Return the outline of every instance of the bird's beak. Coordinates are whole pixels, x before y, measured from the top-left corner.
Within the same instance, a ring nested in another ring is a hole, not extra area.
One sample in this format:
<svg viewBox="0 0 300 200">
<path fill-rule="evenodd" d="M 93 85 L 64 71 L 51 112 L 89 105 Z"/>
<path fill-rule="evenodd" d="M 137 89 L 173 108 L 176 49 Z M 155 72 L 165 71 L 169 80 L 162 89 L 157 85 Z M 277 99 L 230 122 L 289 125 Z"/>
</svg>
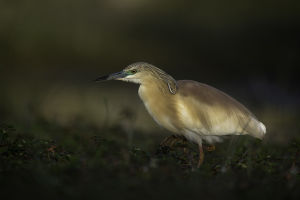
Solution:
<svg viewBox="0 0 300 200">
<path fill-rule="evenodd" d="M 99 77 L 96 79 L 95 78 L 95 82 L 99 82 L 109 80 L 118 80 L 118 79 L 126 77 L 128 75 L 123 71 L 115 73 L 112 74 Z"/>
</svg>

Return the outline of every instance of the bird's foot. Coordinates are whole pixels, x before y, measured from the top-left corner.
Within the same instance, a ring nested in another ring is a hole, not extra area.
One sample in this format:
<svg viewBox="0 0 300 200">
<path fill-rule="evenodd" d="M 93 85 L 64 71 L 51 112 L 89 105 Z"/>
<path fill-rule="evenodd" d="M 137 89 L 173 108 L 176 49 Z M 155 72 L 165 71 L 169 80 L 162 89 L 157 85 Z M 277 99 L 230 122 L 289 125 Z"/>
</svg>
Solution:
<svg viewBox="0 0 300 200">
<path fill-rule="evenodd" d="M 170 136 L 165 138 L 160 144 L 159 148 L 157 152 L 158 155 L 162 153 L 163 154 L 169 154 L 169 156 L 171 156 L 179 162 L 181 167 L 185 169 L 187 168 L 191 168 L 193 164 L 193 156 L 191 152 L 194 151 L 188 146 L 188 142 L 187 140 L 184 136 L 178 135 L 172 135 Z M 168 153 L 173 152 L 170 154 Z"/>
<path fill-rule="evenodd" d="M 184 136 L 175 135 L 171 135 L 171 136 L 165 138 L 160 144 L 160 146 L 166 146 L 171 148 L 180 142 L 183 142 L 185 144 L 187 141 Z"/>
<path fill-rule="evenodd" d="M 203 163 L 203 160 L 199 159 L 198 161 L 197 168 L 200 168 Z"/>
<path fill-rule="evenodd" d="M 211 146 L 207 146 L 206 145 L 205 150 L 209 152 L 214 151 L 215 151 L 216 148 L 215 145 L 209 145 Z"/>
</svg>

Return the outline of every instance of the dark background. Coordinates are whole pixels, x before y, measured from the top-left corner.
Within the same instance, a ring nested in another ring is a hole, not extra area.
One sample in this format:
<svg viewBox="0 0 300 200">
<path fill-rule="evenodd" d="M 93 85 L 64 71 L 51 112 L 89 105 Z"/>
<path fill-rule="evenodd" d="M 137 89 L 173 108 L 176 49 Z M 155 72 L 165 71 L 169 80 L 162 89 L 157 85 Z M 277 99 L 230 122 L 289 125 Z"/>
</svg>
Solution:
<svg viewBox="0 0 300 200">
<path fill-rule="evenodd" d="M 111 140 L 123 140 L 130 146 L 139 145 L 146 151 L 154 151 L 154 144 L 159 144 L 160 133 L 168 133 L 157 126 L 146 112 L 137 94 L 137 85 L 118 82 L 109 82 L 96 84 L 91 81 L 101 75 L 119 71 L 133 62 L 144 61 L 155 65 L 172 75 L 176 79 L 189 79 L 210 84 L 228 93 L 247 106 L 267 127 L 267 140 L 274 144 L 286 145 L 299 136 L 299 104 L 300 100 L 298 70 L 300 63 L 300 4 L 297 0 L 277 1 L 266 0 L 192 1 L 166 0 L 162 1 L 132 0 L 50 0 L 35 0 L 21 1 L 1 0 L 0 5 L 0 122 L 14 126 L 22 135 L 33 135 L 38 138 L 54 140 L 70 149 L 81 143 L 74 139 L 71 130 L 76 129 L 76 137 L 95 135 L 107 136 L 102 131 L 118 126 L 128 137 L 122 138 L 117 136 Z M 133 139 L 145 134 L 145 139 Z M 116 133 L 112 130 L 109 138 Z"/>
<path fill-rule="evenodd" d="M 126 0 L 98 1 L 94 0 L 84 1 L 1 1 L 0 61 L 1 100 L 0 109 L 4 118 L 10 117 L 24 119 L 33 118 L 32 111 L 28 110 L 28 106 L 40 113 L 40 107 L 47 107 L 48 103 L 43 101 L 46 94 L 52 103 L 51 97 L 57 97 L 56 90 L 64 88 L 64 97 L 68 99 L 68 94 L 75 90 L 78 98 L 83 98 L 82 93 L 87 90 L 103 98 L 109 93 L 100 90 L 114 86 L 122 91 L 109 91 L 119 94 L 127 88 L 133 88 L 129 96 L 135 96 L 136 87 L 127 84 L 115 83 L 96 86 L 89 82 L 97 76 L 121 70 L 129 64 L 138 61 L 147 61 L 167 71 L 177 79 L 191 79 L 210 84 L 225 91 L 253 109 L 259 106 L 269 106 L 292 107 L 297 106 L 299 99 L 297 69 L 299 65 L 300 41 L 300 21 L 299 3 L 295 1 L 254 1 L 250 0 L 240 1 L 195 1 L 183 2 L 176 0 L 163 2 Z M 71 100 L 69 99 L 61 105 L 69 104 Z"/>
</svg>

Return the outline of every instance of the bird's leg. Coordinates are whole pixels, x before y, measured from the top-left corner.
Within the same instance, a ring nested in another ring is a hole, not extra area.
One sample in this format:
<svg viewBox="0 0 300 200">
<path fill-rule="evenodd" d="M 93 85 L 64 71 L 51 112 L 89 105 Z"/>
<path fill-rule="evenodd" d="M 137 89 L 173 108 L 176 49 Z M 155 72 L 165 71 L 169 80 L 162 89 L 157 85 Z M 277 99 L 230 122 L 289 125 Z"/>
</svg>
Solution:
<svg viewBox="0 0 300 200">
<path fill-rule="evenodd" d="M 202 144 L 200 144 L 198 145 L 199 151 L 199 159 L 197 167 L 198 167 L 199 169 L 202 164 L 204 160 L 204 153 L 203 149 Z"/>
</svg>

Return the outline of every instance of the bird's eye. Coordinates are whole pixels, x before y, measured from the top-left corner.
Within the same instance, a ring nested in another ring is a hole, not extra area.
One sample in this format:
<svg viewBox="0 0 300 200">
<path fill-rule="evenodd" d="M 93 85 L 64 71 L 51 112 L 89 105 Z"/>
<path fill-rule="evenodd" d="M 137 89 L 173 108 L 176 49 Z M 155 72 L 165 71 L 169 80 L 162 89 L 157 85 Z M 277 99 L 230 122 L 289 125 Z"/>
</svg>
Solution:
<svg viewBox="0 0 300 200">
<path fill-rule="evenodd" d="M 131 74 L 134 74 L 138 71 L 135 69 L 131 70 L 130 71 Z"/>
</svg>

